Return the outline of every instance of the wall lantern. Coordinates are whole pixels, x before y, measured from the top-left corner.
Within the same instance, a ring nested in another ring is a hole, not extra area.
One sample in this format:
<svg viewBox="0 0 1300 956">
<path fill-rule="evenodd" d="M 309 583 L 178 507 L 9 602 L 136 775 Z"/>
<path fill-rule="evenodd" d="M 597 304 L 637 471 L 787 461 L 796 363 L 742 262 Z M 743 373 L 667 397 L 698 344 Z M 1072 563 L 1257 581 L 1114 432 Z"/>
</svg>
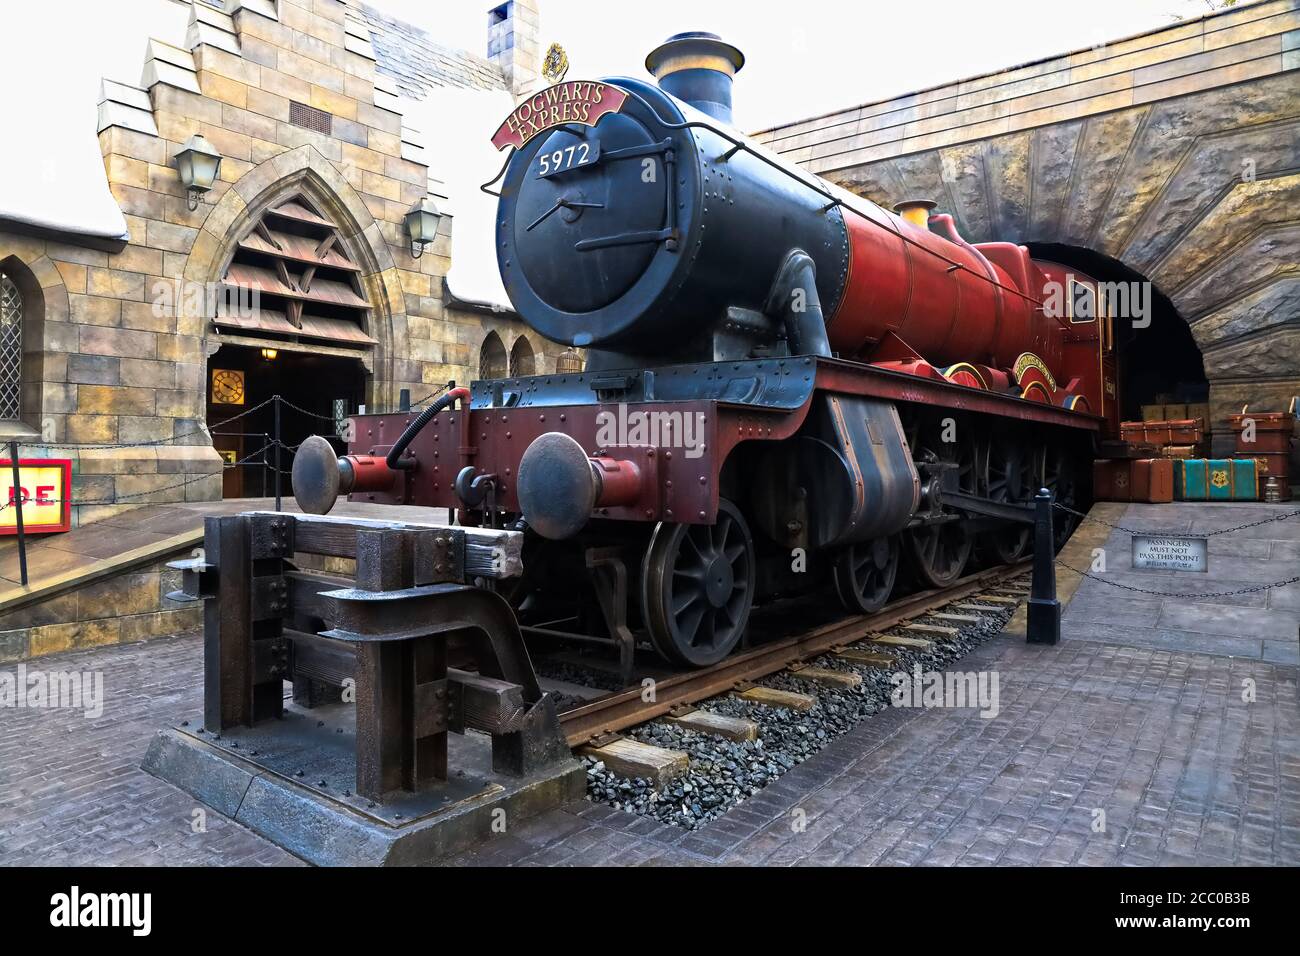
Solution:
<svg viewBox="0 0 1300 956">
<path fill-rule="evenodd" d="M 409 209 L 404 218 L 405 224 L 411 243 L 411 257 L 417 259 L 421 257 L 424 247 L 434 242 L 437 236 L 441 214 L 433 200 L 427 196 Z"/>
<path fill-rule="evenodd" d="M 217 178 L 222 158 L 221 154 L 214 149 L 201 134 L 194 134 L 175 157 L 175 163 L 182 186 L 187 190 L 187 206 L 192 211 L 197 209 L 200 195 L 212 188 Z"/>
<path fill-rule="evenodd" d="M 278 349 L 263 347 L 260 351 L 263 358 L 269 361 L 276 359 L 278 353 Z"/>
</svg>

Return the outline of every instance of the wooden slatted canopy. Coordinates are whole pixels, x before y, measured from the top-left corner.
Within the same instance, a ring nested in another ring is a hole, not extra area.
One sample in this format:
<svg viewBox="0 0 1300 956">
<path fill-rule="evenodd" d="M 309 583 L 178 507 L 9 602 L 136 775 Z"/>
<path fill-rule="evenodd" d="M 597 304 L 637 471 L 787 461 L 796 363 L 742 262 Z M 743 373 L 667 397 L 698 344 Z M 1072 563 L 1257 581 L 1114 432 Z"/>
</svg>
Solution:
<svg viewBox="0 0 1300 956">
<path fill-rule="evenodd" d="M 349 348 L 367 348 L 376 342 L 366 331 L 370 307 L 360 284 L 361 269 L 347 254 L 336 226 L 303 197 L 295 197 L 270 208 L 239 242 L 222 280 L 228 294 L 218 304 L 213 324 L 223 329 L 275 339 L 320 341 Z"/>
</svg>

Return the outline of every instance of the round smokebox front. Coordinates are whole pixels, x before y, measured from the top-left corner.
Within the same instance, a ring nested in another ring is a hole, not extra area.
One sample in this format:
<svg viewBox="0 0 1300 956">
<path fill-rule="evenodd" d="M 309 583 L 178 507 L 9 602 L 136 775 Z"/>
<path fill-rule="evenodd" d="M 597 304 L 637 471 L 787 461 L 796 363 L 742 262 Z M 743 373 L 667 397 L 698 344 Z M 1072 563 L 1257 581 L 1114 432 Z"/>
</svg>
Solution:
<svg viewBox="0 0 1300 956">
<path fill-rule="evenodd" d="M 511 160 L 498 210 L 498 258 L 507 291 L 520 314 L 533 328 L 552 340 L 581 347 L 630 343 L 647 332 L 639 320 L 660 301 L 681 258 L 669 248 L 669 196 L 681 192 L 683 173 L 677 170 L 678 184 L 672 184 L 664 141 L 670 136 L 639 102 L 630 99 L 621 113 L 604 115 L 595 128 L 574 124 L 540 134 Z M 657 96 L 666 119 L 669 107 Z"/>
</svg>

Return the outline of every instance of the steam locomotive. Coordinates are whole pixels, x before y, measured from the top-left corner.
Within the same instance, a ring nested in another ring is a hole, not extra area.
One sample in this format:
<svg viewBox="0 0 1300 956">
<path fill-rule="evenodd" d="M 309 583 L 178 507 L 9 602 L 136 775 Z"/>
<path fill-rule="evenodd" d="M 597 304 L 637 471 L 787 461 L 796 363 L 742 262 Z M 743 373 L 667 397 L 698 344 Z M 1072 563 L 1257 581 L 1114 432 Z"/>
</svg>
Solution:
<svg viewBox="0 0 1300 956">
<path fill-rule="evenodd" d="M 493 140 L 513 149 L 502 179 L 496 225 L 498 262 L 506 290 L 520 317 L 541 335 L 587 353 L 583 371 L 481 381 L 450 391 L 422 411 L 361 416 L 350 454 L 339 460 L 322 439 L 302 446 L 294 463 L 294 492 L 306 512 L 326 512 L 340 493 L 357 500 L 454 509 L 462 523 L 525 528 L 525 577 L 510 596 L 533 632 L 619 642 L 627 662 L 639 634 L 677 665 L 706 666 L 723 658 L 741 642 L 754 603 L 831 586 L 847 610 L 866 614 L 887 602 L 902 568 L 919 587 L 944 587 L 975 561 L 1013 562 L 1030 549 L 1027 502 L 1041 485 L 1067 505 L 1079 505 L 1093 442 L 1118 430 L 1114 329 L 1094 280 L 1010 243 L 969 244 L 929 200 L 903 202 L 891 213 L 785 161 L 731 127 L 731 84 L 745 61 L 740 51 L 710 33 L 674 35 L 646 58 L 655 83 L 633 78 L 559 83 L 518 105 Z M 1054 286 L 1064 309 L 1045 307 Z"/>
</svg>

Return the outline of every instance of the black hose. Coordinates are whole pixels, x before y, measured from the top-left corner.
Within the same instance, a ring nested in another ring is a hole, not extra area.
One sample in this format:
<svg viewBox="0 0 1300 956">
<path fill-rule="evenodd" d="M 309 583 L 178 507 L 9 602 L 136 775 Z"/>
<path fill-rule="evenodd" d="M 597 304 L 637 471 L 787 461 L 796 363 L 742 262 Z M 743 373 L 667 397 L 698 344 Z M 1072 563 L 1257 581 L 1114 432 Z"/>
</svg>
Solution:
<svg viewBox="0 0 1300 956">
<path fill-rule="evenodd" d="M 394 470 L 409 470 L 415 467 L 416 463 L 415 459 L 403 459 L 402 455 L 417 435 L 437 414 L 456 400 L 459 396 L 453 388 L 423 410 L 407 427 L 388 453 L 386 460 L 387 467 Z"/>
</svg>

